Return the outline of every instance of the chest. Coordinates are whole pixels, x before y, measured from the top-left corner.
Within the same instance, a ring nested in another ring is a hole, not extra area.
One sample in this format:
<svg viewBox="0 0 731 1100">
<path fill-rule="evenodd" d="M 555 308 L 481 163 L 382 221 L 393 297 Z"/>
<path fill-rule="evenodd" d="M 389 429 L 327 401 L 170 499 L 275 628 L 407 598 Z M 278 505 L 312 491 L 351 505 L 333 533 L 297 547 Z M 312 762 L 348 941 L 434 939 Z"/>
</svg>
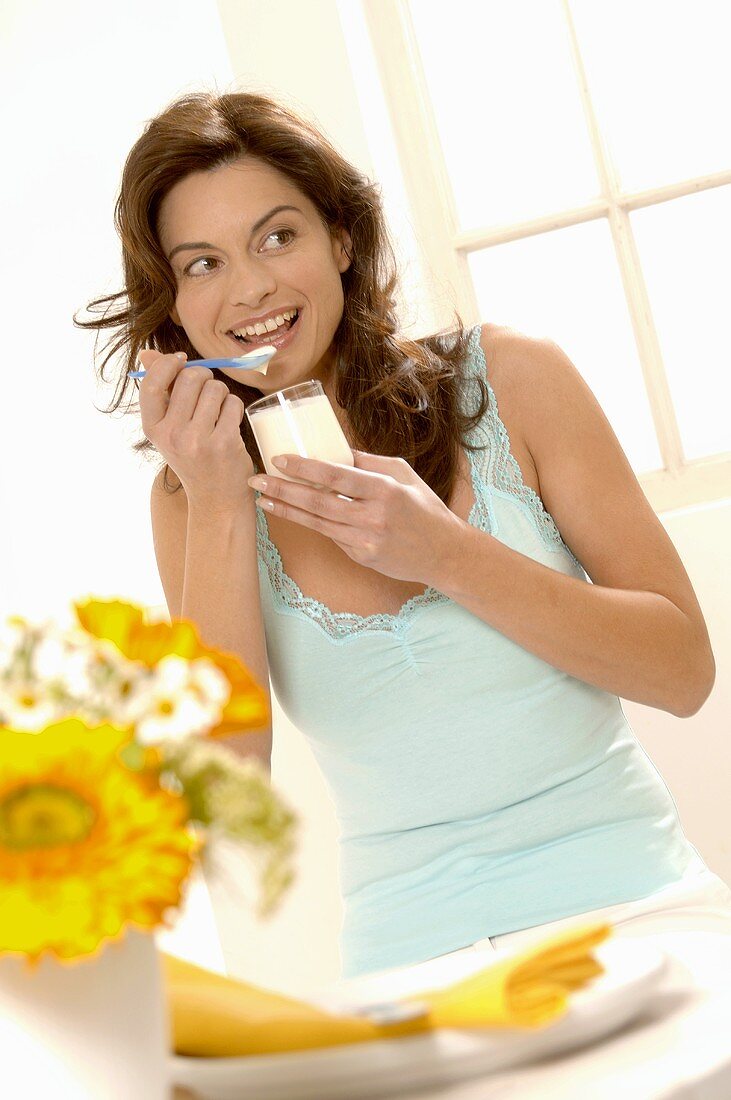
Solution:
<svg viewBox="0 0 731 1100">
<path fill-rule="evenodd" d="M 279 552 L 284 570 L 306 596 L 321 602 L 334 612 L 349 612 L 365 617 L 377 614 L 396 614 L 409 599 L 424 592 L 425 585 L 396 580 L 355 562 L 327 537 L 283 517 L 266 516 L 270 537 Z M 491 378 L 500 410 L 500 416 L 508 432 L 511 451 L 520 468 L 524 483 L 540 495 L 540 488 L 537 471 L 529 451 L 523 440 L 516 412 L 500 393 L 495 379 Z M 460 448 L 458 474 L 448 506 L 455 515 L 466 522 L 475 501 L 469 456 Z"/>
</svg>

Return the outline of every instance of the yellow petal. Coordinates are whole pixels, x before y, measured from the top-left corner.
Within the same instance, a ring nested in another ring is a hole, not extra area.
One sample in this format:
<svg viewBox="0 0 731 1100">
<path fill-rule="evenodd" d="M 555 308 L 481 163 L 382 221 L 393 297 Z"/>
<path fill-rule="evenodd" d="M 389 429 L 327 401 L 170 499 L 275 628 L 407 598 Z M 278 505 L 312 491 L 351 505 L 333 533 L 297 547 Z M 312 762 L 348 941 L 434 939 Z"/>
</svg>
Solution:
<svg viewBox="0 0 731 1100">
<path fill-rule="evenodd" d="M 67 719 L 33 735 L 5 729 L 0 740 L 0 807 L 18 808 L 18 794 L 33 787 L 57 793 L 58 797 L 48 800 L 46 811 L 61 814 L 54 837 L 51 820 L 45 830 L 34 828 L 32 819 L 5 821 L 0 834 L 0 895 L 3 899 L 0 926 L 0 953 L 15 953 L 35 962 L 46 952 L 63 961 L 98 951 L 105 940 L 120 933 L 131 922 L 149 930 L 162 923 L 165 911 L 180 904 L 183 886 L 193 866 L 199 842 L 188 830 L 189 808 L 185 798 L 156 786 L 150 776 L 140 776 L 124 767 L 118 752 L 129 741 L 130 733 L 104 724 L 90 728 L 78 719 Z M 74 800 L 94 812 L 90 828 L 81 828 L 72 813 Z M 38 799 L 24 807 L 27 812 L 42 808 Z M 14 844 L 19 837 L 28 843 Z"/>
</svg>

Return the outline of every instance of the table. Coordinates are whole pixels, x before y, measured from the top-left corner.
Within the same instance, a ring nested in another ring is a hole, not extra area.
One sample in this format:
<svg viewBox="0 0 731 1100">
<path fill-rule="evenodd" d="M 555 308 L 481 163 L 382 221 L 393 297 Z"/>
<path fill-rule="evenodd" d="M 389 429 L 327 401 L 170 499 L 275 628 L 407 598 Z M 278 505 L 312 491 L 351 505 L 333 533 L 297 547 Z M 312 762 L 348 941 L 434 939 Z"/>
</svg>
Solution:
<svg viewBox="0 0 731 1100">
<path fill-rule="evenodd" d="M 670 954 L 670 963 L 653 997 L 640 1016 L 618 1032 L 581 1049 L 525 1066 L 463 1081 L 459 1084 L 416 1092 L 391 1094 L 383 1100 L 405 1097 L 416 1100 L 619 1100 L 731 1100 L 731 935 L 687 930 L 652 934 L 646 938 Z M 193 1094 L 182 1090 L 174 1093 L 174 1100 L 196 1100 Z"/>
</svg>

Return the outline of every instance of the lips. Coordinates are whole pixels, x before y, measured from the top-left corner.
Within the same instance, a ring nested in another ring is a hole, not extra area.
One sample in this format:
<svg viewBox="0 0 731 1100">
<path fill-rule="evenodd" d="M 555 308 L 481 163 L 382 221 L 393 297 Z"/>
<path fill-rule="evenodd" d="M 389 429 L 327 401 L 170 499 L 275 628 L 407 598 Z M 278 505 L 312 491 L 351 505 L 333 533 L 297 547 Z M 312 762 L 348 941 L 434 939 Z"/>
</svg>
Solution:
<svg viewBox="0 0 731 1100">
<path fill-rule="evenodd" d="M 302 311 L 303 310 L 299 309 L 297 315 L 294 321 L 288 327 L 282 326 L 276 331 L 265 333 L 257 337 L 244 339 L 238 338 L 231 333 L 229 333 L 230 338 L 235 342 L 239 349 L 243 347 L 250 349 L 260 346 L 269 345 L 279 348 L 289 343 L 293 333 L 297 329 Z"/>
</svg>

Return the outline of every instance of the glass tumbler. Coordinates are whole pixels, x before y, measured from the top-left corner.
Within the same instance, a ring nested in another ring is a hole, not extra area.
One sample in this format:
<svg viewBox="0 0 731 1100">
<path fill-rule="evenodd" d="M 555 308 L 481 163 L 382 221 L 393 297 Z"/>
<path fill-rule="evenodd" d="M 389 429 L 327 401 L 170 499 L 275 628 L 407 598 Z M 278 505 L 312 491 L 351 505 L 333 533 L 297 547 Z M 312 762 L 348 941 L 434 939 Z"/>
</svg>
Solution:
<svg viewBox="0 0 731 1100">
<path fill-rule="evenodd" d="M 245 411 L 261 454 L 266 473 L 279 478 L 310 485 L 315 483 L 289 475 L 272 464 L 272 456 L 289 453 L 330 462 L 354 466 L 353 453 L 332 406 L 319 381 L 311 380 L 275 392 L 253 402 Z M 318 484 L 317 488 L 327 488 Z"/>
</svg>

